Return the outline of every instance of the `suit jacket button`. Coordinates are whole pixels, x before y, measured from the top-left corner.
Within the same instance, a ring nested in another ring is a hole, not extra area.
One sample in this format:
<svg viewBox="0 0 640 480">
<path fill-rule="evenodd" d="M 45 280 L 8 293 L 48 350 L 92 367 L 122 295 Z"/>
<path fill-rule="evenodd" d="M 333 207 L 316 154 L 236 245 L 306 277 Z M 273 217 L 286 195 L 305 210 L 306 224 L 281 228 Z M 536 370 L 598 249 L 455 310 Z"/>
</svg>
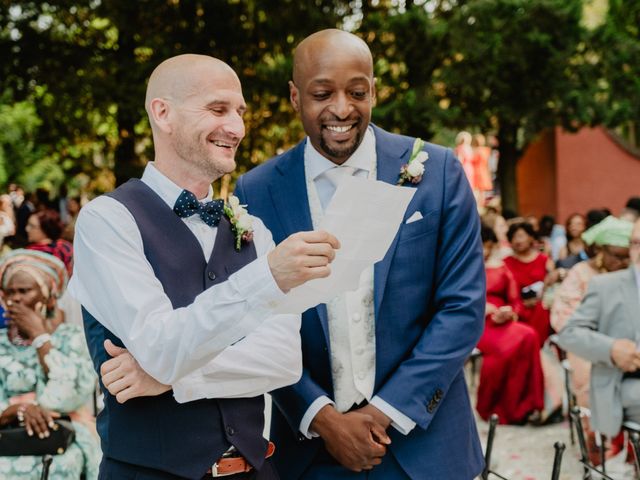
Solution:
<svg viewBox="0 0 640 480">
<path fill-rule="evenodd" d="M 443 391 L 441 389 L 437 389 L 434 396 L 439 400 L 440 399 L 443 397 Z"/>
<path fill-rule="evenodd" d="M 298 434 L 297 439 L 300 442 L 304 441 L 307 438 L 302 434 Z"/>
<path fill-rule="evenodd" d="M 208 274 L 208 278 L 212 281 L 216 279 L 216 275 L 213 271 L 209 271 Z"/>
<path fill-rule="evenodd" d="M 229 436 L 233 436 L 236 432 L 234 428 L 231 426 L 227 426 L 226 429 L 226 431 Z"/>
</svg>

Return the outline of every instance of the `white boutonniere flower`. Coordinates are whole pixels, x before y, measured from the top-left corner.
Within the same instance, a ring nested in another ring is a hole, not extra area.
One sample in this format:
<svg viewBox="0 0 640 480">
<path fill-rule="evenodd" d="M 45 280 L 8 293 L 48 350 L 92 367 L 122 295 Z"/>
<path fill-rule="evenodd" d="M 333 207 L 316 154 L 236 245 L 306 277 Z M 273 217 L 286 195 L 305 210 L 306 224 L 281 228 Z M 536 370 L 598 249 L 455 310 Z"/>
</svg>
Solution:
<svg viewBox="0 0 640 480">
<path fill-rule="evenodd" d="M 239 200 L 236 196 L 231 195 L 224 207 L 224 212 L 230 222 L 235 238 L 235 250 L 240 252 L 242 243 L 243 242 L 247 243 L 253 240 L 252 218 L 248 213 L 246 209 L 246 205 L 241 205 Z"/>
<path fill-rule="evenodd" d="M 422 179 L 425 169 L 424 165 L 428 158 L 428 153 L 422 150 L 424 146 L 424 142 L 421 138 L 416 138 L 411 155 L 407 164 L 403 165 L 401 168 L 398 180 L 397 185 L 402 185 L 407 181 L 417 185 Z"/>
</svg>

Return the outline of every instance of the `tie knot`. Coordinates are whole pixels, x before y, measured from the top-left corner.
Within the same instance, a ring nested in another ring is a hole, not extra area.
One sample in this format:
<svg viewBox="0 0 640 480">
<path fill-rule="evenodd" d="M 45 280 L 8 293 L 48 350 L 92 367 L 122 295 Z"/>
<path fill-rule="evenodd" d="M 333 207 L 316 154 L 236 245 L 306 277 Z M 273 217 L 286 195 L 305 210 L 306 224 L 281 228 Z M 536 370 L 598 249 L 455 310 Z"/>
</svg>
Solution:
<svg viewBox="0 0 640 480">
<path fill-rule="evenodd" d="M 326 177 L 333 185 L 336 189 L 343 179 L 349 176 L 353 176 L 356 171 L 356 168 L 351 166 L 345 165 L 342 165 L 333 167 L 325 172 Z"/>
<path fill-rule="evenodd" d="M 199 202 L 196 196 L 191 192 L 187 190 L 183 190 L 176 201 L 173 210 L 180 218 L 187 218 L 193 215 L 198 214 L 204 223 L 212 227 L 217 226 L 224 211 L 224 201 L 219 199 L 204 203 Z"/>
</svg>

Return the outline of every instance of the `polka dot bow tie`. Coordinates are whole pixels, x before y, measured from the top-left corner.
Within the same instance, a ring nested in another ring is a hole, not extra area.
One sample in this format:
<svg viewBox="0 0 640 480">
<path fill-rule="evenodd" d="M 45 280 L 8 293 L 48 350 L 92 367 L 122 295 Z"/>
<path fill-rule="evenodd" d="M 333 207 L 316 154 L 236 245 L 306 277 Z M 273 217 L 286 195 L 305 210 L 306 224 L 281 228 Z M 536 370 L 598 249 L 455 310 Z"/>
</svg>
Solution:
<svg viewBox="0 0 640 480">
<path fill-rule="evenodd" d="M 190 217 L 198 213 L 200 217 L 207 225 L 213 227 L 217 226 L 223 213 L 224 205 L 224 201 L 219 199 L 204 203 L 200 203 L 192 192 L 183 189 L 175 204 L 173 210 L 179 217 L 184 218 Z"/>
</svg>

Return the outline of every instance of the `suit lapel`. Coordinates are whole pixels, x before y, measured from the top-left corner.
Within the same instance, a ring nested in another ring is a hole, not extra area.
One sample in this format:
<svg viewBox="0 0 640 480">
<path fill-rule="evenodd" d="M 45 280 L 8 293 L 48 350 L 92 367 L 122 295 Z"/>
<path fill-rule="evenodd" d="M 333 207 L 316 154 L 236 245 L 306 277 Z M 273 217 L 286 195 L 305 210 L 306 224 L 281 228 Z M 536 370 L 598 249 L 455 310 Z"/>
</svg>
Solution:
<svg viewBox="0 0 640 480">
<path fill-rule="evenodd" d="M 279 216 L 284 230 L 282 240 L 295 232 L 313 230 L 313 226 L 309 206 L 304 165 L 304 156 L 305 140 L 292 149 L 288 156 L 283 157 L 277 167 L 280 175 L 269 187 L 270 193 L 276 212 L 284 212 Z M 329 344 L 328 318 L 326 305 L 322 304 L 315 307 L 321 322 L 327 345 Z"/>
<path fill-rule="evenodd" d="M 283 226 L 284 232 L 283 239 L 298 231 L 308 231 L 313 229 L 308 203 L 304 166 L 304 141 L 295 146 L 287 156 L 282 157 L 277 168 L 280 174 L 269 187 L 270 193 L 276 212 L 282 212 L 278 216 Z"/>
<path fill-rule="evenodd" d="M 411 151 L 412 143 L 406 138 L 392 135 L 377 127 L 373 126 L 376 142 L 377 170 L 377 180 L 392 184 L 396 184 L 402 165 L 408 161 Z M 375 314 L 377 318 L 381 303 L 387 278 L 398 240 L 397 234 L 384 258 L 374 266 L 374 296 Z"/>
</svg>

